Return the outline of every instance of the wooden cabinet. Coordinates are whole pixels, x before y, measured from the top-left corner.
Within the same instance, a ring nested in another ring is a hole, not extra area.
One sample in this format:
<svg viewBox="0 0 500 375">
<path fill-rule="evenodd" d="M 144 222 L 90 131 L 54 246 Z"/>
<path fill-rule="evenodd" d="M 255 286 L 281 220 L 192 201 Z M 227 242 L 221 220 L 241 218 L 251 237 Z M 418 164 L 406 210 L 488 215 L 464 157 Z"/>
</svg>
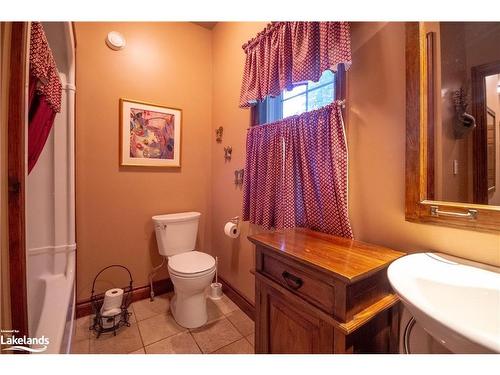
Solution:
<svg viewBox="0 0 500 375">
<path fill-rule="evenodd" d="M 397 352 L 399 311 L 398 298 L 393 294 L 387 279 L 386 270 L 390 262 L 405 254 L 387 248 L 336 237 L 304 229 L 293 229 L 278 232 L 258 234 L 248 237 L 256 246 L 256 334 L 255 349 L 257 353 L 388 353 Z"/>
<path fill-rule="evenodd" d="M 282 354 L 291 353 L 295 354 L 304 353 L 331 353 L 333 345 L 333 330 L 330 324 L 318 317 L 310 307 L 291 304 L 287 296 L 261 280 L 257 280 L 257 285 L 259 305 L 256 318 L 258 322 L 256 330 L 256 353 L 265 353 Z"/>
</svg>

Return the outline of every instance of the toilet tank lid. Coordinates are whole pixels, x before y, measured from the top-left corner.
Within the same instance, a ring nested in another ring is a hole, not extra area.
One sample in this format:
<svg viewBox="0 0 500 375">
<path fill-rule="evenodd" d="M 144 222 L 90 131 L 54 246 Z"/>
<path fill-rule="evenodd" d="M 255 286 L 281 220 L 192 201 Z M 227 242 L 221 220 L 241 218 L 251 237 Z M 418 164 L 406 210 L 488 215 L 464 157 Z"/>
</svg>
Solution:
<svg viewBox="0 0 500 375">
<path fill-rule="evenodd" d="M 182 213 L 176 213 L 160 215 L 156 215 L 152 217 L 152 220 L 156 222 L 166 223 L 173 222 L 178 222 L 187 221 L 199 218 L 202 214 L 198 212 L 184 212 Z"/>
</svg>

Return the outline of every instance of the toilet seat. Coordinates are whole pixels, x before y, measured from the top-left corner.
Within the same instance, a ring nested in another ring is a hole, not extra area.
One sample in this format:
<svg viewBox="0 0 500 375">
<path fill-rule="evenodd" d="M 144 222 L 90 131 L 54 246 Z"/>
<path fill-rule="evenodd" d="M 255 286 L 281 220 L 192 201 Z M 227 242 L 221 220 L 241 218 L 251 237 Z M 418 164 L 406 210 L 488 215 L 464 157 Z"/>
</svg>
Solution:
<svg viewBox="0 0 500 375">
<path fill-rule="evenodd" d="M 168 265 L 169 272 L 183 278 L 190 278 L 201 277 L 214 271 L 215 267 L 215 260 L 211 255 L 201 252 L 193 251 L 177 254 L 169 258 Z"/>
</svg>

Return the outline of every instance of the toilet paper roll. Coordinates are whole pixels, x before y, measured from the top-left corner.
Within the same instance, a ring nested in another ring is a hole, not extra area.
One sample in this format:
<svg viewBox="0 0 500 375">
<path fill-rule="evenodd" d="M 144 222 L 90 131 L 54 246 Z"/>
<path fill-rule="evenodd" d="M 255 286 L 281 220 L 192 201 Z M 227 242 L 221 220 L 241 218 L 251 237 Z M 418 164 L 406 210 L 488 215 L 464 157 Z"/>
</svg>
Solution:
<svg viewBox="0 0 500 375">
<path fill-rule="evenodd" d="M 103 313 L 108 310 L 117 309 L 121 308 L 121 306 L 123 298 L 123 293 L 124 293 L 123 289 L 119 288 L 114 288 L 106 291 L 105 294 L 104 301 L 101 309 L 101 313 Z"/>
<path fill-rule="evenodd" d="M 105 329 L 110 328 L 116 326 L 120 322 L 121 316 L 121 308 L 112 308 L 114 309 L 107 310 L 102 313 L 101 322 L 103 328 Z"/>
<path fill-rule="evenodd" d="M 232 238 L 236 238 L 239 236 L 240 232 L 239 228 L 238 228 L 237 224 L 236 224 L 232 222 L 227 222 L 225 225 L 224 229 L 224 233 L 229 237 Z"/>
</svg>

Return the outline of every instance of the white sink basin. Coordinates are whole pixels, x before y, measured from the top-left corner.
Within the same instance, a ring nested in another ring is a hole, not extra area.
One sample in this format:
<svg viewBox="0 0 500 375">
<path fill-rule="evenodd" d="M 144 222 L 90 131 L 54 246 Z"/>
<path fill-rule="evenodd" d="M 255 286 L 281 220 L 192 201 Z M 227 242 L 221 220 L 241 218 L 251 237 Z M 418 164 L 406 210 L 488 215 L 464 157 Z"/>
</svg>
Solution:
<svg viewBox="0 0 500 375">
<path fill-rule="evenodd" d="M 392 263 L 388 269 L 388 278 L 393 288 L 419 324 L 432 336 L 454 353 L 500 353 L 500 268 L 490 266 L 438 253 L 417 253 L 400 258 Z"/>
</svg>

